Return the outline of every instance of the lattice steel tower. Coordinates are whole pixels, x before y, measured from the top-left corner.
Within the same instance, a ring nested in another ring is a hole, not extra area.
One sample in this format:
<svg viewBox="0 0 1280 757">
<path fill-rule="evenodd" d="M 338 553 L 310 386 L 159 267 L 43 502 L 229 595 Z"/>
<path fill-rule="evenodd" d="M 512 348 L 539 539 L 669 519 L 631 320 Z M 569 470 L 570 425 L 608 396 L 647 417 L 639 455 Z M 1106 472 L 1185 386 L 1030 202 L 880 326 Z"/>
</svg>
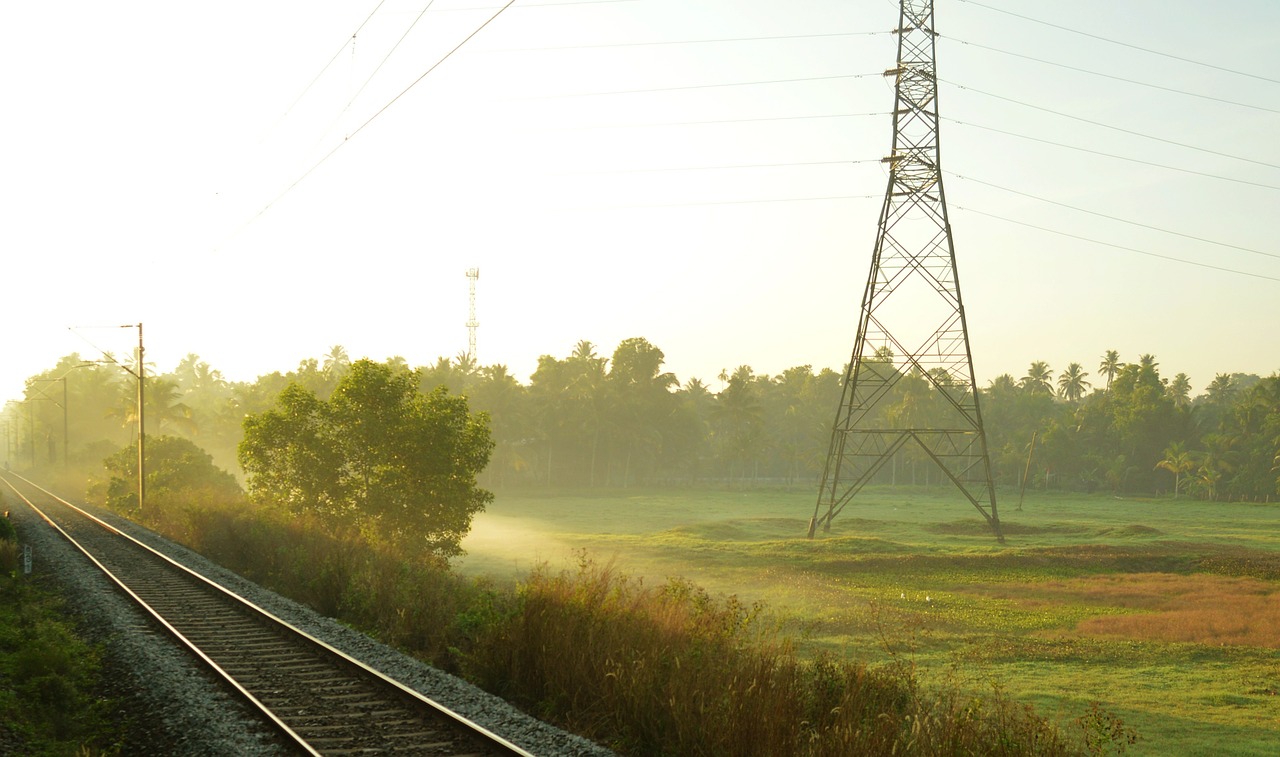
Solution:
<svg viewBox="0 0 1280 757">
<path fill-rule="evenodd" d="M 900 0 L 897 67 L 884 72 L 896 80 L 892 151 L 886 159 L 889 177 L 851 358 L 845 372 L 841 403 L 835 418 L 821 489 L 809 529 L 811 539 L 820 523 L 825 531 L 848 503 L 904 446 L 915 442 L 961 491 L 1002 540 L 962 301 L 940 165 L 933 0 Z"/>
<path fill-rule="evenodd" d="M 469 319 L 466 324 L 468 331 L 468 344 L 467 357 L 474 362 L 477 358 L 477 331 L 479 324 L 476 318 L 476 283 L 479 277 L 479 268 L 472 268 L 465 271 L 469 284 Z"/>
</svg>

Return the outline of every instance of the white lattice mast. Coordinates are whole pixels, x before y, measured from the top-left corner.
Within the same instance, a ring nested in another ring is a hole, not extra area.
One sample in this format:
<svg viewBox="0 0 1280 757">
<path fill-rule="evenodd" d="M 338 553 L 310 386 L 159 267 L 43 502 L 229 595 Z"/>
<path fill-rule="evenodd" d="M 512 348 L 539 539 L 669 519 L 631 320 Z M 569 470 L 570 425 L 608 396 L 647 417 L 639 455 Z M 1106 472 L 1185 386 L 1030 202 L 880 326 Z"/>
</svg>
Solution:
<svg viewBox="0 0 1280 757">
<path fill-rule="evenodd" d="M 940 166 L 934 15 L 934 0 L 901 0 L 896 66 L 884 73 L 895 80 L 892 153 L 884 159 L 889 177 L 851 358 L 845 373 L 842 400 L 835 419 L 822 487 L 808 532 L 811 539 L 819 524 L 826 530 L 848 503 L 905 445 L 921 449 L 959 489 L 1000 538 L 1001 533 L 960 288 Z M 935 411 L 928 414 L 904 406 L 898 384 L 905 379 L 927 386 Z"/>
<path fill-rule="evenodd" d="M 465 271 L 469 282 L 469 319 L 466 324 L 468 331 L 468 348 L 467 355 L 470 361 L 474 364 L 476 360 L 477 350 L 477 330 L 479 325 L 476 314 L 476 283 L 479 277 L 479 268 L 472 268 Z"/>
</svg>

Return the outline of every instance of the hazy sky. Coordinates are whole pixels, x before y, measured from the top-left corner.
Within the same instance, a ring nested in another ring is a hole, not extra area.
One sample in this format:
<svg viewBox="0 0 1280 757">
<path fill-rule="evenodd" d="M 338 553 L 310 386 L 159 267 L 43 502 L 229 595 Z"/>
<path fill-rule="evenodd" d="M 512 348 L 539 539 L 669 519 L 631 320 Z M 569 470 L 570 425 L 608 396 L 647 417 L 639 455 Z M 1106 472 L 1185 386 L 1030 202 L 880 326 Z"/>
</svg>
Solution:
<svg viewBox="0 0 1280 757">
<path fill-rule="evenodd" d="M 414 366 L 466 351 L 467 268 L 478 267 L 478 358 L 527 380 L 540 354 L 566 355 L 583 338 L 607 354 L 625 337 L 644 336 L 661 348 L 681 382 L 747 364 L 768 375 L 802 363 L 838 369 L 849 357 L 886 178 L 893 87 L 880 73 L 894 64 L 897 3 L 889 0 L 518 0 L 438 68 L 425 73 L 502 6 L 488 1 L 69 2 L 1 4 L 0 222 L 5 324 L 0 397 L 19 397 L 23 380 L 72 351 L 95 352 L 72 328 L 145 323 L 147 357 L 165 372 L 192 351 L 234 380 L 248 380 L 343 344 L 353 357 L 404 356 Z M 1216 373 L 1280 371 L 1280 4 L 1272 0 L 1079 0 L 1073 1 L 937 0 L 942 161 L 978 382 L 1046 360 L 1056 372 L 1076 360 L 1092 373 L 1107 348 L 1129 361 L 1152 352 L 1167 376 L 1186 371 L 1198 394 Z M 78 334 L 123 355 L 137 342 L 135 330 L 85 328 Z"/>
</svg>

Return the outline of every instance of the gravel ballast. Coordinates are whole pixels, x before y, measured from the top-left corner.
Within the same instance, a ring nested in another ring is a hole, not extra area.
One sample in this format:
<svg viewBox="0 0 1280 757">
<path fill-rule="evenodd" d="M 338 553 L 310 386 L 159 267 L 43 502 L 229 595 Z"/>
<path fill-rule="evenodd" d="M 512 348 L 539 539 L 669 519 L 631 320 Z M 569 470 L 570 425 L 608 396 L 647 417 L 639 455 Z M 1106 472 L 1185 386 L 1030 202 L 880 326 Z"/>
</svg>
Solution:
<svg viewBox="0 0 1280 757">
<path fill-rule="evenodd" d="M 276 736 L 170 638 L 163 635 L 100 571 L 25 505 L 10 504 L 11 517 L 23 542 L 32 546 L 34 579 L 54 582 L 66 598 L 68 609 L 80 619 L 87 641 L 103 644 L 109 683 L 107 694 L 120 700 L 131 717 L 127 730 L 130 752 L 187 755 L 268 755 L 285 753 Z M 214 564 L 195 553 L 115 515 L 97 512 L 98 516 L 128 534 L 354 658 L 378 670 L 534 754 L 573 757 L 606 757 L 613 753 L 585 739 L 547 725 L 462 680 L 420 662 Z"/>
</svg>

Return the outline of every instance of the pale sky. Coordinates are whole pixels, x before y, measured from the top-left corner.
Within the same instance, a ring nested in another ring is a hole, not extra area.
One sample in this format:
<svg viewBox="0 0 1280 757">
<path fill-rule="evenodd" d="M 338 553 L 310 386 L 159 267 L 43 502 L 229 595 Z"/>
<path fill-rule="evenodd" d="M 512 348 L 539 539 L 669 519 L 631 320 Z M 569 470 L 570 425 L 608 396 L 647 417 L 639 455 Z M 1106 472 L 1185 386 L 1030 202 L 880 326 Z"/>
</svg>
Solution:
<svg viewBox="0 0 1280 757">
<path fill-rule="evenodd" d="M 891 109 L 897 3 L 890 0 L 518 0 L 431 73 L 425 73 L 500 8 L 490 0 L 176 3 L 66 1 L 1 4 L 0 231 L 5 321 L 0 398 L 20 397 L 23 380 L 73 351 L 94 355 L 89 343 L 126 355 L 136 342 L 135 330 L 86 328 L 144 322 L 148 359 L 166 372 L 192 351 L 233 380 L 249 380 L 344 344 L 352 358 L 402 356 L 416 366 L 466 351 L 467 268 L 477 267 L 478 359 L 527 380 L 540 353 L 563 357 L 583 338 L 607 356 L 621 339 L 642 335 L 661 348 L 681 382 L 745 364 L 766 375 L 802 364 L 838 369 L 849 358 L 885 184 Z M 1280 44 L 1280 4 L 1272 0 L 936 1 L 942 162 L 978 383 L 1045 359 L 1056 373 L 1075 360 L 1095 375 L 1103 351 L 1155 354 L 1166 376 L 1185 371 L 1198 394 L 1218 372 L 1280 371 Z"/>
</svg>

